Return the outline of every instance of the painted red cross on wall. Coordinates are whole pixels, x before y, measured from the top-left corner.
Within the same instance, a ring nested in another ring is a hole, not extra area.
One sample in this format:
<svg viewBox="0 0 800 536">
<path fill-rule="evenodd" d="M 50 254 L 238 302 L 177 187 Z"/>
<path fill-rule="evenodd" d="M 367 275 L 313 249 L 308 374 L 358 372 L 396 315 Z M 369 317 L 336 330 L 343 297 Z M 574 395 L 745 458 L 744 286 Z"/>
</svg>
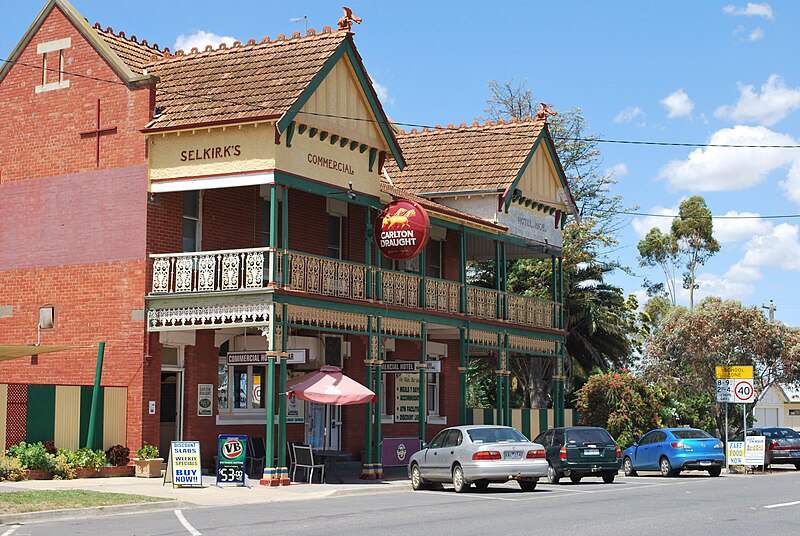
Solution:
<svg viewBox="0 0 800 536">
<path fill-rule="evenodd" d="M 80 133 L 80 137 L 83 139 L 88 138 L 96 138 L 96 166 L 99 167 L 100 157 L 100 138 L 105 135 L 116 134 L 117 130 L 117 126 L 105 128 L 101 128 L 100 107 L 100 99 L 97 100 L 96 125 L 94 130 L 85 131 Z"/>
</svg>

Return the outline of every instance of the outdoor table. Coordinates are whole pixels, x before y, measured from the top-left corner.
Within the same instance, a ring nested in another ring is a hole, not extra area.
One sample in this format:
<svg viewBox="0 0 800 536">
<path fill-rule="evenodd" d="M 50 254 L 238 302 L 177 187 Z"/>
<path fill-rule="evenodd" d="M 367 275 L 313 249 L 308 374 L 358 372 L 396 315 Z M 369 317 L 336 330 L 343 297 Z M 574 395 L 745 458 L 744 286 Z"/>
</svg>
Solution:
<svg viewBox="0 0 800 536">
<path fill-rule="evenodd" d="M 350 452 L 335 450 L 314 450 L 314 456 L 323 460 L 325 467 L 325 479 L 326 483 L 344 483 L 336 470 L 336 465 L 337 461 L 351 459 L 352 455 Z"/>
</svg>

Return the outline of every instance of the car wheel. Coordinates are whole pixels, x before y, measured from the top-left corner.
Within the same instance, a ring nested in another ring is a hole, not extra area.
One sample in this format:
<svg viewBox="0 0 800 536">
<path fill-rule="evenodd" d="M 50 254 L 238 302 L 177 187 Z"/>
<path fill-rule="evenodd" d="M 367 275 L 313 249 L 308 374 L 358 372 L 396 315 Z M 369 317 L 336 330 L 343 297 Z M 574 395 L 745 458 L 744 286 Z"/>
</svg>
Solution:
<svg viewBox="0 0 800 536">
<path fill-rule="evenodd" d="M 489 484 L 489 482 L 485 481 L 479 481 L 474 483 L 476 489 L 480 490 L 484 490 L 488 488 Z"/>
<path fill-rule="evenodd" d="M 662 457 L 659 463 L 660 470 L 662 474 L 662 476 L 667 477 L 675 476 L 675 471 L 674 471 L 668 458 L 666 457 Z"/>
<path fill-rule="evenodd" d="M 625 476 L 637 476 L 637 473 L 633 466 L 632 461 L 629 457 L 626 457 L 623 462 L 624 472 Z"/>
<path fill-rule="evenodd" d="M 416 491 L 426 489 L 428 488 L 428 483 L 422 478 L 419 466 L 415 463 L 412 467 L 411 472 L 411 481 L 412 489 Z"/>
<path fill-rule="evenodd" d="M 716 477 L 720 476 L 721 472 L 721 467 L 713 467 L 709 469 L 708 468 L 708 472 L 711 477 Z"/>
<path fill-rule="evenodd" d="M 578 476 L 571 476 L 570 479 L 570 481 L 574 484 L 580 483 L 582 477 Z"/>
<path fill-rule="evenodd" d="M 537 485 L 537 480 L 518 480 L 518 484 L 523 492 L 533 492 Z"/>
<path fill-rule="evenodd" d="M 548 464 L 548 468 L 547 477 L 548 483 L 553 484 L 558 484 L 560 479 L 560 475 L 558 473 L 551 464 Z"/>
<path fill-rule="evenodd" d="M 602 475 L 602 479 L 604 483 L 609 484 L 613 483 L 616 475 L 613 473 L 606 473 Z"/>
<path fill-rule="evenodd" d="M 800 471 L 800 462 L 797 462 L 793 465 L 795 465 L 796 470 Z"/>
<path fill-rule="evenodd" d="M 468 491 L 470 483 L 466 481 L 464 477 L 463 470 L 460 465 L 456 465 L 453 469 L 452 474 L 452 480 L 455 492 L 458 493 L 462 493 Z"/>
</svg>

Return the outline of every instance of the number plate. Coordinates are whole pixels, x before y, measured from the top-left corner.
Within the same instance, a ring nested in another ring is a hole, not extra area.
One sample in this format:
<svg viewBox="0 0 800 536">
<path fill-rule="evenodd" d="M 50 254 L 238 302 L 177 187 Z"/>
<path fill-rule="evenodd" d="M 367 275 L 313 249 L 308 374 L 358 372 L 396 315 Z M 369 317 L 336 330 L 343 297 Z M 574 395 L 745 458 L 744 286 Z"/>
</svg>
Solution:
<svg viewBox="0 0 800 536">
<path fill-rule="evenodd" d="M 712 465 L 712 462 L 710 461 L 701 461 L 699 462 L 701 466 L 708 466 Z"/>
<path fill-rule="evenodd" d="M 600 454 L 599 449 L 586 449 L 582 452 L 584 452 L 584 455 L 591 456 L 597 456 Z"/>
<path fill-rule="evenodd" d="M 504 454 L 504 458 L 507 459 L 511 459 L 513 460 L 518 459 L 522 459 L 522 451 L 505 451 Z"/>
<path fill-rule="evenodd" d="M 800 457 L 800 451 L 790 451 L 790 456 L 795 457 Z"/>
</svg>

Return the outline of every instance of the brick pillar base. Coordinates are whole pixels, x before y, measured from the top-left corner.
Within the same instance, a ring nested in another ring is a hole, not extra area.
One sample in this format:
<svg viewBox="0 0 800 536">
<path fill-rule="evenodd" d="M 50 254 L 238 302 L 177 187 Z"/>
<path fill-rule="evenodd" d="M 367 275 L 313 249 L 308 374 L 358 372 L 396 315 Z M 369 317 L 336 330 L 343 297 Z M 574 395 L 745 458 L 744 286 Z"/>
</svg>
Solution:
<svg viewBox="0 0 800 536">
<path fill-rule="evenodd" d="M 260 485 L 265 486 L 279 486 L 281 482 L 278 468 L 265 468 L 262 478 L 260 481 Z"/>
</svg>

